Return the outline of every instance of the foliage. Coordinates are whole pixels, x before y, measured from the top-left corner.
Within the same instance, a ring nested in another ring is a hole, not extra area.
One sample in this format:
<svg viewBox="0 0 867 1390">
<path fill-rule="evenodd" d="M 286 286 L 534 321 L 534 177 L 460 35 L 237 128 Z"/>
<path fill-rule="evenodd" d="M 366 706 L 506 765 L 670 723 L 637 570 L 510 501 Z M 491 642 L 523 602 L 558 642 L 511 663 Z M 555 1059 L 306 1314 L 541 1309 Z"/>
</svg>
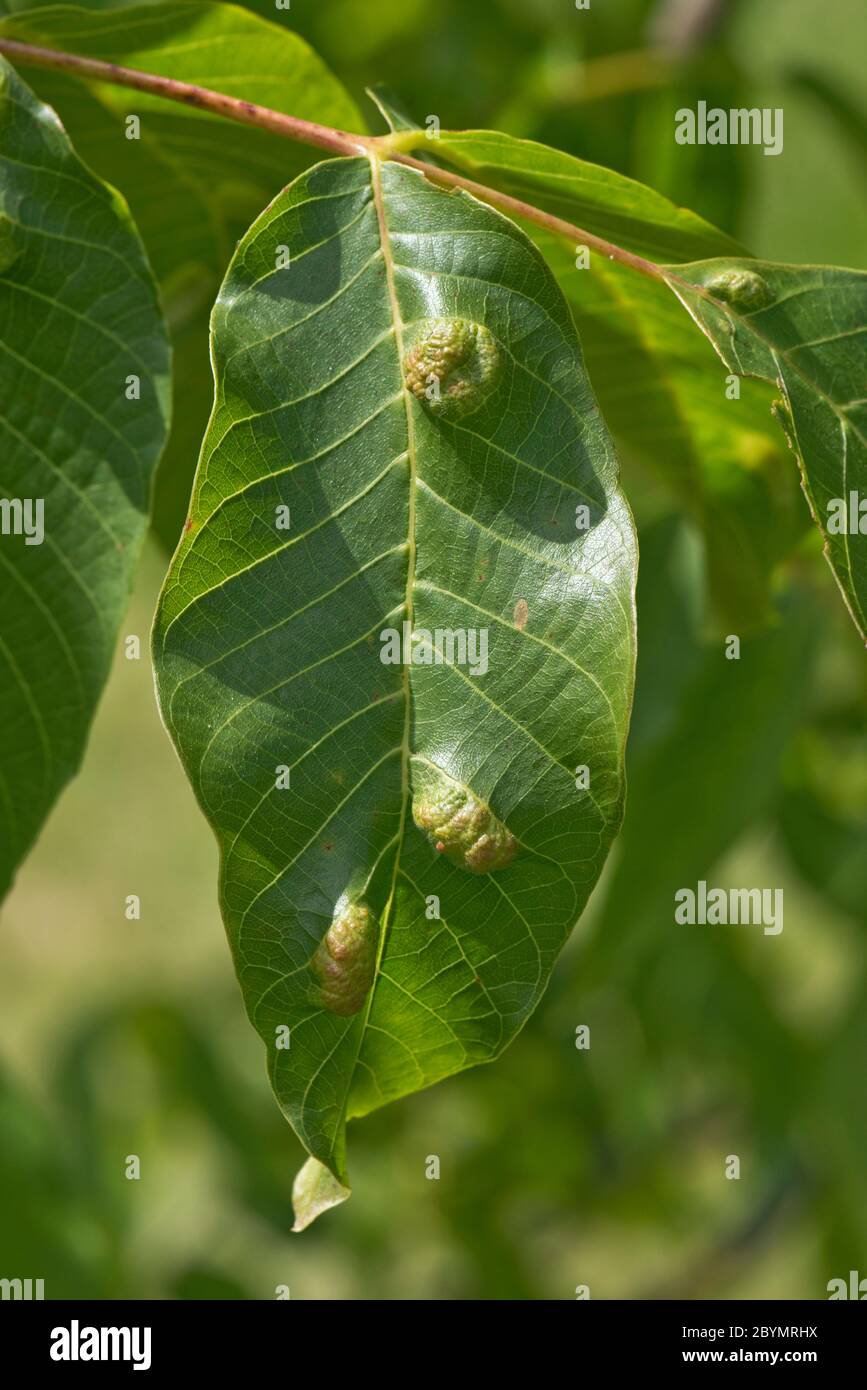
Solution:
<svg viewBox="0 0 867 1390">
<path fill-rule="evenodd" d="M 0 58 L 0 302 L 4 325 L 0 372 L 4 444 L 3 489 L 12 505 L 32 507 L 0 547 L 0 603 L 4 616 L 0 645 L 0 764 L 0 893 L 5 891 L 58 794 L 79 766 L 96 702 L 105 682 L 148 518 L 151 477 L 166 436 L 169 408 L 169 350 L 156 292 L 136 230 L 121 197 L 98 182 L 75 154 L 51 109 L 38 102 L 8 64 Z"/>
<path fill-rule="evenodd" d="M 298 1225 L 346 1194 L 345 1121 L 500 1054 L 530 1017 L 621 824 L 634 661 L 632 521 L 618 483 L 616 448 L 642 543 L 638 674 L 626 823 L 572 958 L 595 1039 L 589 1067 L 567 1040 L 579 1021 L 567 965 L 555 974 L 545 1010 L 498 1068 L 459 1082 L 486 1126 L 441 1200 L 440 1220 L 464 1234 L 463 1293 L 538 1294 L 520 1239 L 500 1232 L 529 1182 L 538 1204 L 530 1240 L 538 1256 L 559 1209 L 627 1226 L 636 1212 L 672 1237 L 671 1151 L 707 1144 L 720 1113 L 742 1133 L 761 1180 L 730 1222 L 695 1195 L 692 1213 L 725 1251 L 746 1231 L 821 1219 L 820 1270 L 857 1264 L 860 1134 L 839 1118 L 853 1104 L 846 1060 L 862 1043 L 864 945 L 836 923 L 862 923 L 867 787 L 859 772 L 865 689 L 855 629 L 843 627 L 819 558 L 822 545 L 860 636 L 865 638 L 865 537 L 827 524 L 834 501 L 864 491 L 864 273 L 819 265 L 823 246 L 764 234 L 750 192 L 759 150 L 694 148 L 667 160 L 672 108 L 702 99 L 736 104 L 751 87 L 750 19 L 718 19 L 712 37 L 619 53 L 631 31 L 616 14 L 580 31 L 544 2 L 518 17 L 502 5 L 496 62 L 481 58 L 473 93 L 454 82 L 455 47 L 490 43 L 492 19 L 447 3 L 431 34 L 421 9 L 384 5 L 348 50 L 355 1 L 275 17 L 269 4 L 5 5 L 0 36 L 193 82 L 329 127 L 364 133 L 360 88 L 379 73 L 416 105 L 448 108 L 435 143 L 385 88 L 373 94 L 391 133 L 335 160 L 189 105 L 68 74 L 3 68 L 0 288 L 10 324 L 0 377 L 13 495 L 71 496 L 43 548 L 4 543 L 0 582 L 15 618 L 4 626 L 4 888 L 82 754 L 116 641 L 146 519 L 174 556 L 156 613 L 154 657 L 162 714 L 221 850 L 220 901 L 248 1014 L 266 1043 L 276 1098 L 314 1161 L 297 1193 Z M 809 1003 L 785 1002 L 786 983 L 809 969 L 807 937 L 777 966 L 730 933 L 671 928 L 672 893 L 741 854 L 817 896 L 831 925 L 817 949 L 854 983 L 827 990 L 812 1037 Z M 95 1063 L 130 1028 L 160 1077 L 182 1065 L 178 1096 L 236 1157 L 238 1201 L 277 1229 L 285 1187 L 253 1154 L 262 1117 L 233 1108 L 225 1056 L 170 1004 L 155 1001 L 85 1032 Z M 94 1130 L 75 1164 L 37 1164 L 21 1227 L 46 1249 L 40 1191 L 99 1227 L 104 1258 L 90 1262 L 72 1241 L 61 1278 L 97 1291 L 123 1288 L 124 1205 L 85 1173 L 106 1142 Z M 844 76 L 790 47 L 792 109 L 824 110 L 835 131 L 830 171 L 863 159 L 863 118 Z M 388 1141 L 408 1163 L 418 1106 L 358 1132 L 363 1175 Z M 28 1154 L 49 1152 L 50 1129 L 12 1085 L 3 1107 Z M 437 633 L 489 630 L 484 676 L 441 654 Z M 410 666 L 382 662 L 380 636 L 405 621 L 433 636 Z M 253 1287 L 194 1263 L 174 1286 L 184 1295 L 245 1296 Z M 531 1106 L 540 1148 L 493 1154 L 497 1130 L 521 1124 Z M 160 295 L 174 346 L 175 421 L 149 507 L 150 479 L 166 439 L 168 352 Z M 636 4 L 651 36 L 664 33 L 664 6 Z M 741 634 L 739 660 L 725 659 L 725 633 Z M 361 1213 L 350 1240 L 372 1251 Z M 348 80 L 348 92 L 293 26 Z M 57 106 L 71 142 L 39 99 Z M 123 393 L 137 363 L 140 395 Z"/>
</svg>

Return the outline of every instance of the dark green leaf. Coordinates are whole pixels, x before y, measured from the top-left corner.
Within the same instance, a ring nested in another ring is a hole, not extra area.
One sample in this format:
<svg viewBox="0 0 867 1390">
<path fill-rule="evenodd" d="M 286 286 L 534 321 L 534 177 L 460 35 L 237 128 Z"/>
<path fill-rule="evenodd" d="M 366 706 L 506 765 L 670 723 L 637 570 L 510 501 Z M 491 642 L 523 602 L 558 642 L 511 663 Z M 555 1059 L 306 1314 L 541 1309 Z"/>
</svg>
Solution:
<svg viewBox="0 0 867 1390">
<path fill-rule="evenodd" d="M 0 320 L 0 430 L 3 438 L 2 477 L 4 533 L 0 537 L 0 894 L 4 893 L 57 796 L 79 765 L 96 703 L 106 679 L 148 514 L 152 474 L 168 428 L 169 352 L 153 279 L 127 208 L 118 194 L 98 181 L 78 159 L 53 111 L 39 103 L 10 67 L 0 59 Z M 44 540 L 6 533 L 14 523 L 13 509 L 26 500 L 44 507 Z"/>
<path fill-rule="evenodd" d="M 811 649 L 810 614 L 796 607 L 777 628 L 742 643 L 740 659 L 727 660 L 722 641 L 707 650 L 679 705 L 677 721 L 664 737 L 630 762 L 630 814 L 619 843 L 618 867 L 610 882 L 600 928 L 602 956 L 609 962 L 621 945 L 640 963 L 643 951 L 661 937 L 691 929 L 673 925 L 675 890 L 704 878 L 738 835 L 768 810 L 776 793 L 782 756 L 801 715 L 806 694 L 804 675 Z"/>
<path fill-rule="evenodd" d="M 785 785 L 779 802 L 779 829 L 789 854 L 802 876 L 822 897 L 863 924 L 867 921 L 867 730 L 862 692 L 856 685 L 853 702 L 825 714 L 804 731 L 787 758 Z"/>
<path fill-rule="evenodd" d="M 265 204 L 315 157 L 315 153 L 267 132 L 219 119 L 197 110 L 116 86 L 83 83 L 77 78 L 33 70 L 34 86 L 61 114 L 81 157 L 127 196 L 161 286 L 179 366 L 175 397 L 181 404 L 157 479 L 154 525 L 165 546 L 174 549 L 186 514 L 195 463 L 212 400 L 208 339 L 208 314 L 236 242 Z M 4 35 L 213 88 L 283 112 L 346 129 L 362 129 L 361 117 L 345 90 L 303 40 L 283 27 L 229 4 L 172 2 L 112 8 L 50 6 L 9 18 L 0 27 Z M 139 139 L 128 139 L 124 119 L 131 113 L 140 117 Z"/>
<path fill-rule="evenodd" d="M 81 157 L 126 194 L 161 284 L 193 264 L 221 277 L 240 235 L 260 210 L 313 156 L 270 132 L 238 125 L 188 106 L 109 84 L 83 84 L 80 79 L 42 72 L 34 75 L 34 86 L 59 110 Z M 293 33 L 231 4 L 171 2 L 124 7 L 120 11 L 53 6 L 9 17 L 0 27 L 5 36 L 205 86 L 288 113 L 337 127 L 362 128 L 356 107 L 318 57 Z M 129 138 L 125 121 L 130 113 L 140 118 L 139 138 Z"/>
<path fill-rule="evenodd" d="M 212 319 L 218 394 L 194 490 L 190 525 L 169 574 L 155 624 L 155 661 L 163 716 L 221 846 L 223 911 L 249 1015 L 266 1043 L 276 1097 L 311 1154 L 346 1184 L 344 1121 L 500 1053 L 528 1017 L 601 868 L 623 810 L 622 758 L 632 688 L 634 541 L 630 517 L 617 488 L 614 452 L 588 385 L 569 311 L 536 249 L 513 224 L 463 193 L 445 194 L 405 168 L 353 159 L 323 163 L 294 183 L 260 218 L 238 249 Z M 404 667 L 382 663 L 383 634 L 404 622 L 435 635 L 427 659 Z M 440 366 L 440 404 L 415 399 L 438 345 L 470 354 L 451 376 Z M 449 651 L 437 629 L 488 634 L 488 672 Z M 452 813 L 472 810 L 474 826 L 461 835 Z M 447 776 L 456 800 L 433 814 Z M 274 269 L 279 245 L 291 247 L 291 267 Z M 577 507 L 589 507 L 589 530 L 576 530 Z M 589 790 L 575 788 L 580 765 L 590 768 Z M 291 769 L 291 789 L 280 787 L 280 768 Z M 429 839 L 412 817 L 439 828 Z"/>
<path fill-rule="evenodd" d="M 777 385 L 784 397 L 781 422 L 796 453 L 809 506 L 824 539 L 826 555 L 860 634 L 867 642 L 867 272 L 828 267 L 784 266 L 749 260 L 717 260 L 676 268 L 668 282 L 712 343 L 729 370 L 741 376 L 757 376 Z"/>
</svg>

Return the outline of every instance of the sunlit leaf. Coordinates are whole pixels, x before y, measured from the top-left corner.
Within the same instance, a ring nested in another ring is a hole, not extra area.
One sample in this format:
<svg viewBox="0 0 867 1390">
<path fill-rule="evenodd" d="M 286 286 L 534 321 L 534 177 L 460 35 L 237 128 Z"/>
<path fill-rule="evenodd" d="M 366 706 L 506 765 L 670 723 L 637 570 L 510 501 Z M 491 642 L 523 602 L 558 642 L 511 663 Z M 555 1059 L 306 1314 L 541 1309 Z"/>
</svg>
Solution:
<svg viewBox="0 0 867 1390">
<path fill-rule="evenodd" d="M 523 225 L 543 251 L 574 311 L 592 383 L 608 423 L 625 452 L 645 462 L 701 526 L 707 543 L 710 579 L 720 610 L 743 631 L 761 624 L 770 613 L 768 583 L 773 567 L 790 552 L 809 522 L 780 430 L 771 415 L 774 392 L 756 381 L 743 384 L 738 400 L 732 400 L 717 356 L 699 338 L 666 286 L 591 249 L 586 268 L 579 268 L 581 248 L 527 220 Z M 635 180 L 537 143 L 490 131 L 443 132 L 436 142 L 420 136 L 419 156 L 426 159 L 431 151 L 472 179 L 510 194 L 651 261 L 668 263 L 744 253 L 735 241 L 697 216 Z"/>
<path fill-rule="evenodd" d="M 213 321 L 217 397 L 197 477 L 189 527 L 168 577 L 155 624 L 154 650 L 162 714 L 222 848 L 221 901 L 248 1013 L 265 1041 L 277 1099 L 311 1154 L 346 1186 L 345 1121 L 500 1053 L 536 1006 L 556 958 L 600 871 L 623 811 L 623 746 L 632 689 L 634 541 L 630 517 L 617 489 L 614 451 L 587 382 L 569 311 L 536 249 L 513 224 L 463 193 L 445 194 L 405 168 L 352 159 L 319 164 L 274 202 L 242 241 L 218 300 Z M 388 633 L 399 639 L 405 619 L 416 637 L 411 664 L 385 664 Z M 279 268 L 279 246 L 291 248 L 290 267 Z"/>
</svg>

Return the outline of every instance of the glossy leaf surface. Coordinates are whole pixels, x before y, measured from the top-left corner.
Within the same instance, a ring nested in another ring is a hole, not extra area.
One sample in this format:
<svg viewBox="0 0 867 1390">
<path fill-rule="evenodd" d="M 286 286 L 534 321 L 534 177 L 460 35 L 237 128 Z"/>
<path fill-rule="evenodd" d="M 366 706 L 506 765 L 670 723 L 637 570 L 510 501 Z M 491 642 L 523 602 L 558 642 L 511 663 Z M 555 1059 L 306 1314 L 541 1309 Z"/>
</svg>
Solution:
<svg viewBox="0 0 867 1390">
<path fill-rule="evenodd" d="M 512 223 L 465 194 L 445 194 L 408 169 L 353 159 L 324 162 L 295 182 L 262 216 L 239 247 L 215 309 L 213 328 L 217 397 L 197 477 L 189 530 L 174 560 L 158 610 L 154 648 L 162 713 L 222 848 L 222 909 L 249 1014 L 267 1044 L 272 1082 L 281 1105 L 311 1154 L 346 1182 L 344 1121 L 500 1053 L 528 1017 L 600 871 L 623 810 L 623 747 L 633 686 L 635 535 L 617 484 L 613 447 L 590 391 L 569 310 L 536 249 Z M 343 1016 L 323 1004 L 324 939 L 333 957 L 346 947 L 364 987 L 366 937 L 376 922 L 375 975 L 359 1009 Z M 478 393 L 456 410 L 446 406 L 455 379 L 442 371 L 442 409 L 403 382 L 435 341 Z M 413 636 L 400 665 L 383 660 L 406 621 Z M 370 911 L 344 937 L 336 926 L 355 905 Z"/>
</svg>

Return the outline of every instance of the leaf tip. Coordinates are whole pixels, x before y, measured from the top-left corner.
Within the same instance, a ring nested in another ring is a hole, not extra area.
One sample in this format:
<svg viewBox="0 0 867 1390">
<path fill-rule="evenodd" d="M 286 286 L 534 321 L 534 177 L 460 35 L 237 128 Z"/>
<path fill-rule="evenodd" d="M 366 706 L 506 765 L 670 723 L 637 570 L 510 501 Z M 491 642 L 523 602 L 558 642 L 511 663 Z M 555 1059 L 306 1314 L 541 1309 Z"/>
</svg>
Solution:
<svg viewBox="0 0 867 1390">
<path fill-rule="evenodd" d="M 341 1184 L 328 1168 L 311 1155 L 297 1173 L 293 1186 L 292 1199 L 295 1218 L 292 1231 L 298 1233 L 304 1230 L 326 1211 L 346 1201 L 351 1194 L 350 1188 Z"/>
</svg>

